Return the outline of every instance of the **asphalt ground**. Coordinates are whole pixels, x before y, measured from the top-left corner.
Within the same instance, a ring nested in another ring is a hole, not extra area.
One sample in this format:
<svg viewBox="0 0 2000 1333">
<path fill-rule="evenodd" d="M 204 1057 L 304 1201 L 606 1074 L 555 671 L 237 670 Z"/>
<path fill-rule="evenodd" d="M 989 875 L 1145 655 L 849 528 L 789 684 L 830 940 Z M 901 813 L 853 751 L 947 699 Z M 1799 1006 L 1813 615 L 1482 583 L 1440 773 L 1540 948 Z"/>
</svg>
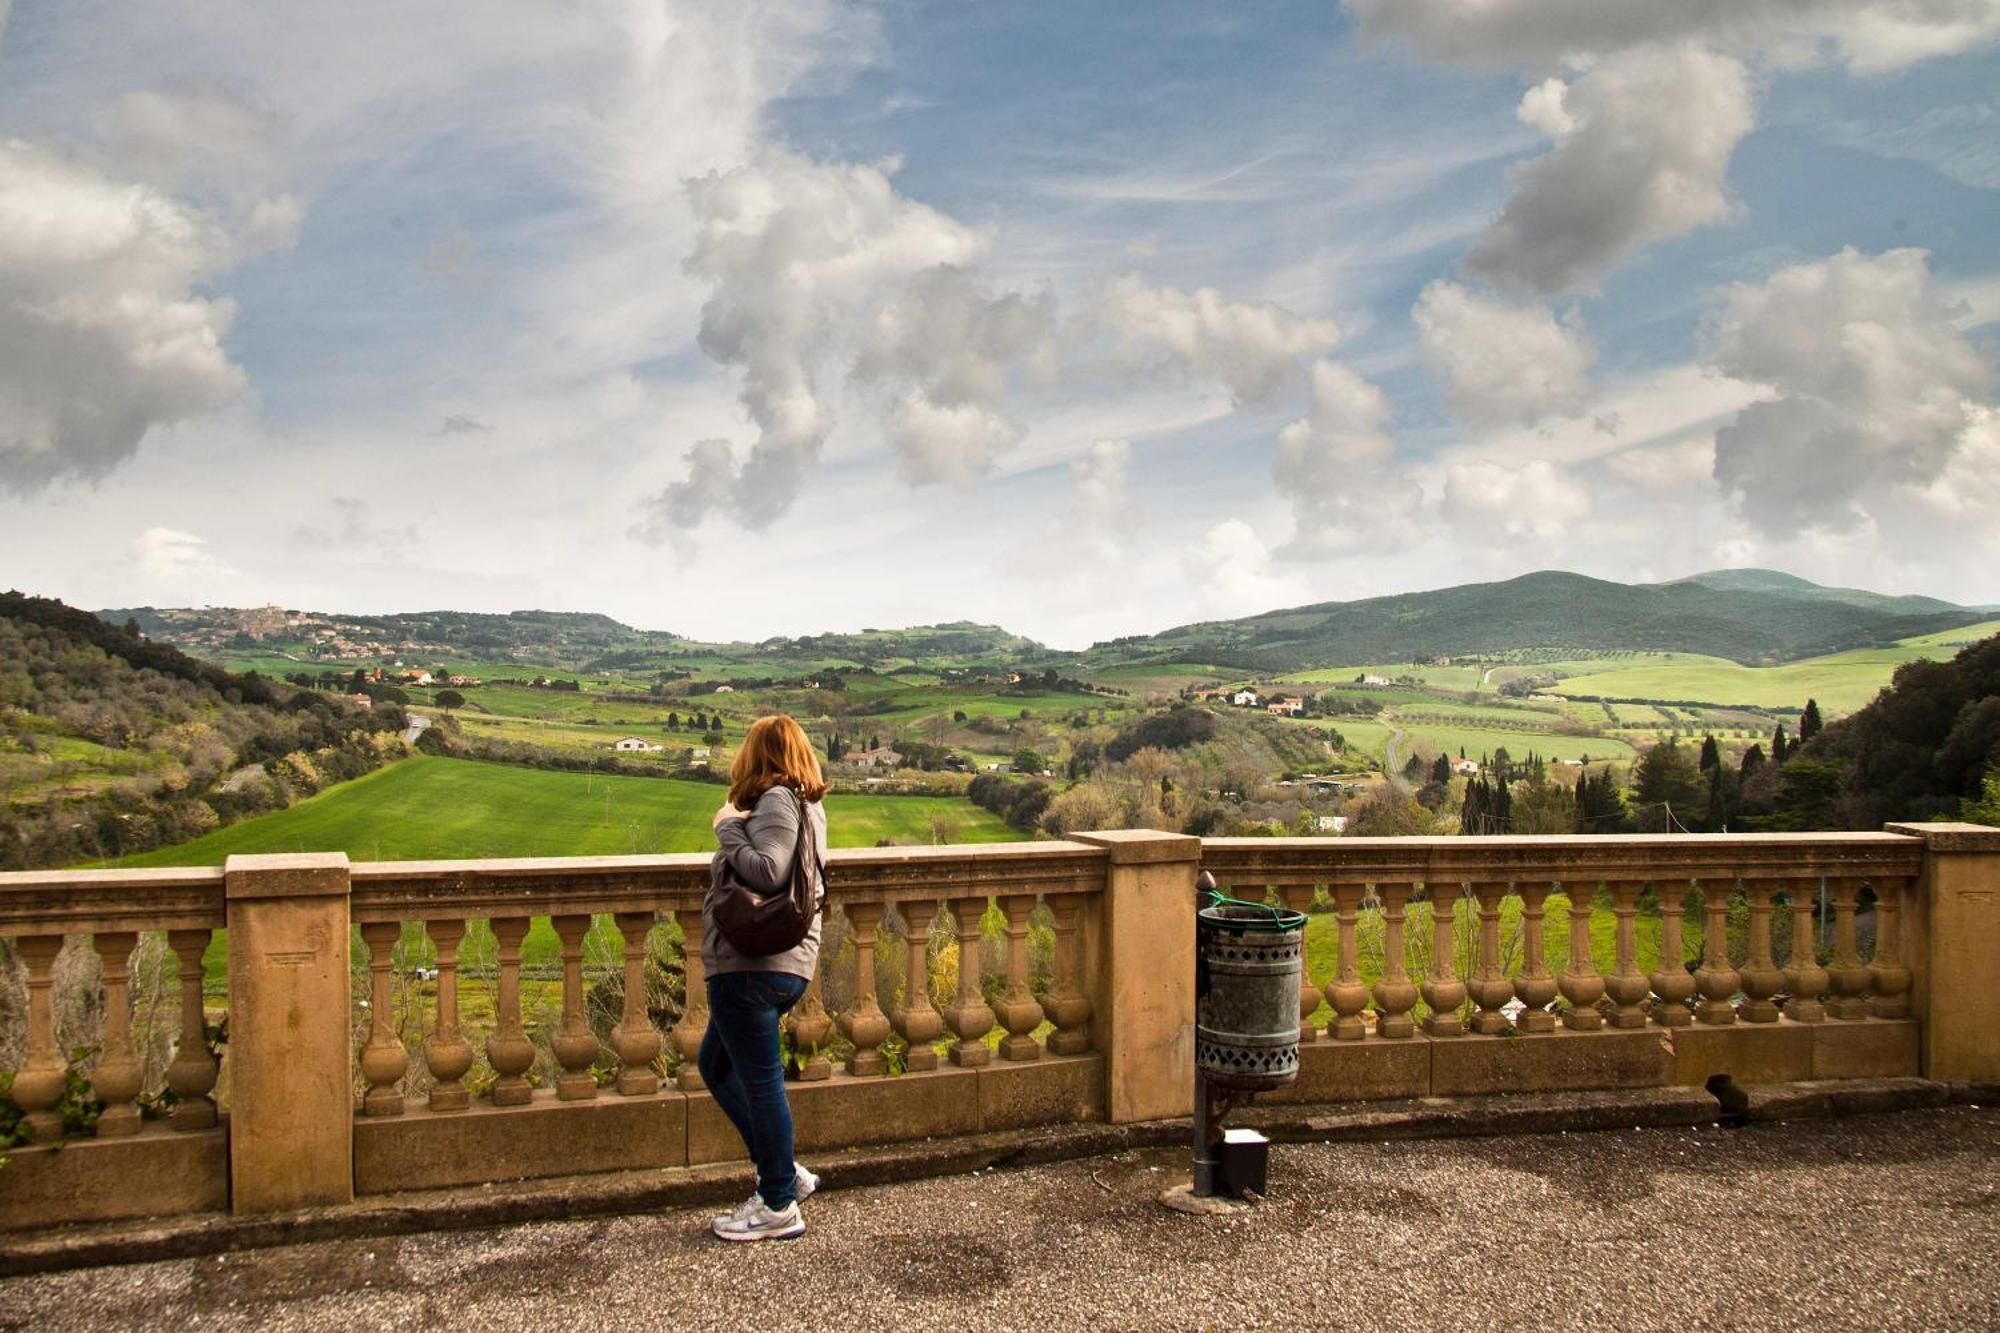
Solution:
<svg viewBox="0 0 2000 1333">
<path fill-rule="evenodd" d="M 1231 1217 L 1191 1217 L 1160 1207 L 1156 1196 L 1188 1173 L 1185 1152 L 1159 1149 L 874 1187 L 826 1190 L 804 1205 L 810 1230 L 797 1241 L 728 1246 L 707 1234 L 707 1209 L 313 1244 L 18 1278 L 0 1284 L 0 1327 L 44 1330 L 162 1328 L 290 1330 L 592 1328 L 931 1329 L 1215 1328 L 1892 1330 L 2000 1328 L 2000 1110 L 1959 1107 L 1732 1128 L 1652 1129 L 1482 1139 L 1274 1146 L 1269 1199 Z"/>
</svg>

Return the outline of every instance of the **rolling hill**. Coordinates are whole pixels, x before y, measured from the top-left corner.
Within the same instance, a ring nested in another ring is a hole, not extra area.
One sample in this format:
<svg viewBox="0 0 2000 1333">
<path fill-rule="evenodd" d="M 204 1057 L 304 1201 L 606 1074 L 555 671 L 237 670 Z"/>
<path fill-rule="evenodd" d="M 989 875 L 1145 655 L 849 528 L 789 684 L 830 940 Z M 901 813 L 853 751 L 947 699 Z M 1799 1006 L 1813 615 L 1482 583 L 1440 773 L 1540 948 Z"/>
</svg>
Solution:
<svg viewBox="0 0 2000 1333">
<path fill-rule="evenodd" d="M 1721 571 L 1662 584 L 1628 585 L 1553 570 L 1498 582 L 1279 610 L 1237 620 L 1203 622 L 1096 645 L 1086 658 L 1102 664 L 1169 658 L 1220 663 L 1260 671 L 1292 671 L 1374 662 L 1419 661 L 1442 656 L 1542 652 L 1582 657 L 1601 652 L 1636 650 L 1696 652 L 1749 665 L 1770 664 L 1884 644 L 1980 621 L 1985 613 L 1932 599 L 1827 588 L 1769 570 Z"/>
</svg>

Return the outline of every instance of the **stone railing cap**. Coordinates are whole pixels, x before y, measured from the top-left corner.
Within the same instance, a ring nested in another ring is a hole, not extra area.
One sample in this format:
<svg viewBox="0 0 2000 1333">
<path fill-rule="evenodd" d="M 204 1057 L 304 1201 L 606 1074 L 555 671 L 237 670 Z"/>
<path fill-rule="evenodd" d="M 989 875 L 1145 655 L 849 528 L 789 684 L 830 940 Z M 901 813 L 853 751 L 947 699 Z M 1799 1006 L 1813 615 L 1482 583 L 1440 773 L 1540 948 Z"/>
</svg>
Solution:
<svg viewBox="0 0 2000 1333">
<path fill-rule="evenodd" d="M 224 869 L 224 896 L 230 900 L 320 896 L 347 896 L 350 891 L 350 862 L 344 851 L 270 854 L 234 854 L 226 858 Z"/>
<path fill-rule="evenodd" d="M 1893 823 L 1886 826 L 1886 832 L 1922 838 L 1928 851 L 1963 851 L 2000 852 L 2000 828 L 1964 822 L 1913 822 L 1909 823 Z"/>
<path fill-rule="evenodd" d="M 1200 860 L 1203 840 L 1195 836 L 1152 830 L 1117 830 L 1073 834 L 1072 841 L 1108 849 L 1112 865 L 1145 864 Z"/>
</svg>

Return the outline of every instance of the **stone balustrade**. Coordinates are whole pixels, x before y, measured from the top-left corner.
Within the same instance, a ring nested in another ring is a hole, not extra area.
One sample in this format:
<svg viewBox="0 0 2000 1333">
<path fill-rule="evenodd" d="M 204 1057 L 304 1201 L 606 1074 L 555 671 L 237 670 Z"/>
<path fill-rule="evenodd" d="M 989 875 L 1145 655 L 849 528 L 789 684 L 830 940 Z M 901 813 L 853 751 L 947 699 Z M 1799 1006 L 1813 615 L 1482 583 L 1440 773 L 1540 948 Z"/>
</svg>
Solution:
<svg viewBox="0 0 2000 1333">
<path fill-rule="evenodd" d="M 1924 1074 L 1945 1079 L 2000 1081 L 2000 1054 L 1984 1022 L 2000 1003 L 2000 830 L 1913 824 L 1877 834 L 1433 839 L 1206 839 L 1139 831 L 1019 845 L 835 851 L 829 865 L 829 936 L 843 938 L 786 1024 L 798 1145 L 809 1158 L 859 1144 L 1096 1120 L 1126 1122 L 1186 1116 L 1191 1104 L 1195 877 L 1205 867 L 1234 895 L 1312 912 L 1301 1005 L 1301 1078 L 1278 1097 L 1309 1101 L 1583 1088 Z M 392 1191 L 733 1160 L 742 1147 L 702 1084 L 694 1058 L 707 1020 L 697 937 L 708 858 L 684 856 L 359 864 L 338 855 L 233 857 L 223 870 L 0 874 L 0 933 L 19 962 L 27 995 L 11 1095 L 29 1139 L 0 1170 L 0 1227 L 215 1209 L 268 1213 Z M 174 955 L 175 1046 L 160 1087 L 145 1087 L 134 1046 L 130 961 L 141 938 L 157 932 Z M 77 1071 L 58 1044 L 52 980 L 64 941 L 101 959 L 102 1036 Z M 220 1069 L 205 1033 L 202 957 L 226 926 L 228 1036 Z M 682 978 L 678 1021 L 661 1031 L 646 998 L 661 959 Z M 64 1110 L 101 1106 L 88 1134 L 64 1133 Z M 526 962 L 530 939 L 550 941 L 541 971 Z"/>
</svg>

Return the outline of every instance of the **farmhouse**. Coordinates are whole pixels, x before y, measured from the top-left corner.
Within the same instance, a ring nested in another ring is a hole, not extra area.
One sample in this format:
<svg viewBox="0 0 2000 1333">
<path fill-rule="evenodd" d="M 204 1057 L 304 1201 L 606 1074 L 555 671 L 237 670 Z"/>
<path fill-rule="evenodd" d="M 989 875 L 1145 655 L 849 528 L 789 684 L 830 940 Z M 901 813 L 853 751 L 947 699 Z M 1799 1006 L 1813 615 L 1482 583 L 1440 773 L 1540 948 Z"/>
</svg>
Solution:
<svg viewBox="0 0 2000 1333">
<path fill-rule="evenodd" d="M 1450 766 L 1452 774 L 1462 776 L 1476 776 L 1481 772 L 1479 763 L 1463 758 L 1451 760 Z"/>
<path fill-rule="evenodd" d="M 1360 683 L 1365 686 L 1388 686 L 1392 684 L 1390 679 L 1382 675 L 1370 673 L 1362 675 Z"/>
<path fill-rule="evenodd" d="M 1259 697 L 1254 690 L 1242 689 L 1230 696 L 1230 703 L 1240 707 L 1256 707 L 1260 702 Z"/>
<path fill-rule="evenodd" d="M 663 746 L 651 743 L 641 738 L 633 737 L 620 738 L 614 745 L 614 750 L 621 752 L 656 752 L 662 750 Z"/>
<path fill-rule="evenodd" d="M 876 768 L 894 768 L 903 764 L 903 756 L 891 748 L 885 746 L 870 750 L 866 749 L 853 752 L 845 756 L 843 762 L 861 767 Z"/>
<path fill-rule="evenodd" d="M 1296 698 L 1280 697 L 1269 702 L 1267 706 L 1268 712 L 1274 715 L 1289 716 L 1299 716 L 1303 714 L 1304 708 L 1302 701 Z"/>
</svg>

